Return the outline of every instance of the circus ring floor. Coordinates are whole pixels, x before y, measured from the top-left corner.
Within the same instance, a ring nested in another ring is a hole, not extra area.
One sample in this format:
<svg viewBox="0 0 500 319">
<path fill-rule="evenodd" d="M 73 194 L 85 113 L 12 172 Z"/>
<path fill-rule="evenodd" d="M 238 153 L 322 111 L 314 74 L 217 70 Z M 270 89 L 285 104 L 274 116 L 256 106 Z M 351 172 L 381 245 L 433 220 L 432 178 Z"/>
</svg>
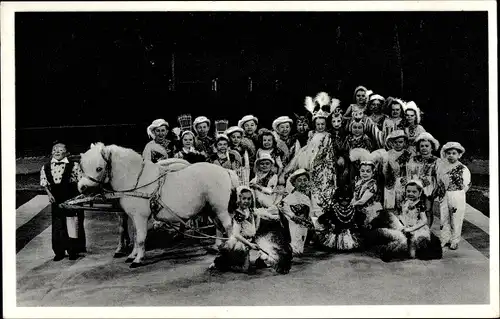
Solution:
<svg viewBox="0 0 500 319">
<path fill-rule="evenodd" d="M 212 274 L 206 270 L 214 258 L 202 246 L 191 243 L 178 244 L 174 247 L 147 251 L 148 265 L 131 270 L 123 259 L 112 259 L 117 240 L 117 216 L 111 213 L 86 212 L 86 224 L 88 252 L 85 257 L 75 261 L 65 260 L 58 262 L 52 261 L 50 215 L 47 196 L 38 195 L 17 209 L 16 297 L 18 307 L 41 306 L 50 307 L 69 306 L 265 306 L 296 305 L 418 305 L 489 304 L 489 219 L 473 208 L 468 206 L 461 245 L 457 251 L 445 249 L 443 260 L 427 261 L 414 260 L 385 263 L 364 253 L 328 254 L 309 249 L 303 257 L 294 259 L 291 272 L 287 275 L 277 275 L 268 269 L 260 270 L 254 275 L 232 273 Z M 433 232 L 438 233 L 439 220 L 435 218 Z"/>
</svg>

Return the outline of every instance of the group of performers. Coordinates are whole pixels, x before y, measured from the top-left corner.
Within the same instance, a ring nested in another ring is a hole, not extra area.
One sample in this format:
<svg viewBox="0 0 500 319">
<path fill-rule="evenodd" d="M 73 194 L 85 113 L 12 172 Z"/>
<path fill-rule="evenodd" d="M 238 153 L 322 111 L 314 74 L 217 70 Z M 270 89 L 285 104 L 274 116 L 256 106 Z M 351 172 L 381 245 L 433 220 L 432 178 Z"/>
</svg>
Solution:
<svg viewBox="0 0 500 319">
<path fill-rule="evenodd" d="M 236 171 L 241 180 L 238 209 L 232 212 L 235 234 L 219 251 L 251 251 L 258 248 L 252 240 L 261 219 L 277 219 L 279 210 L 289 218 L 291 245 L 295 256 L 302 253 L 307 239 L 320 247 L 334 251 L 348 251 L 373 248 L 386 260 L 393 258 L 399 248 L 402 258 L 427 258 L 424 256 L 441 256 L 441 248 L 458 249 L 466 205 L 465 195 L 471 184 L 470 171 L 459 160 L 466 150 L 459 142 L 449 142 L 440 147 L 440 143 L 422 126 L 420 110 L 415 103 L 392 97 L 385 98 L 359 85 L 354 92 L 354 101 L 344 112 L 339 100 L 324 92 L 305 99 L 306 115 L 281 116 L 272 121 L 272 129 L 260 128 L 258 118 L 252 115 L 243 116 L 236 126 L 229 126 L 226 120 L 215 121 L 215 137 L 210 136 L 211 120 L 201 115 L 192 122 L 189 114 L 178 117 L 180 126 L 172 129 L 164 119 L 156 120 L 146 129 L 152 140 L 145 147 L 143 157 L 153 162 L 172 157 L 183 158 L 190 162 L 207 161 Z M 430 228 L 433 223 L 433 206 L 436 199 L 439 204 L 441 229 L 439 238 L 433 238 Z M 434 253 L 426 254 L 431 249 Z"/>
</svg>

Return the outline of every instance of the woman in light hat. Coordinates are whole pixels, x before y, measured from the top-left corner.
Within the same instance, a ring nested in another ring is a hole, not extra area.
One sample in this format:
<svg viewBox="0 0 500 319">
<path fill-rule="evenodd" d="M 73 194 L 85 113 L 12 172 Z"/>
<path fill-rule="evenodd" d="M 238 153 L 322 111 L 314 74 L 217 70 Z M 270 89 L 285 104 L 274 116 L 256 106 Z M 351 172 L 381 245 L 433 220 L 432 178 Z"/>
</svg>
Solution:
<svg viewBox="0 0 500 319">
<path fill-rule="evenodd" d="M 448 142 L 441 148 L 441 160 L 439 160 L 437 168 L 437 195 L 440 202 L 441 236 L 441 242 L 443 246 L 450 244 L 450 249 L 454 250 L 458 248 L 458 244 L 461 238 L 461 232 L 466 206 L 466 193 L 469 189 L 471 185 L 471 175 L 469 169 L 459 161 L 465 151 L 464 147 L 458 142 Z"/>
<path fill-rule="evenodd" d="M 426 196 L 425 202 L 426 206 L 427 220 L 432 227 L 433 219 L 432 205 L 434 201 L 434 193 L 436 185 L 436 180 L 437 176 L 436 174 L 438 157 L 435 156 L 431 153 L 438 150 L 440 145 L 438 141 L 428 132 L 421 133 L 415 140 L 418 154 L 411 157 L 407 165 L 407 173 L 408 179 L 417 179 L 421 181 L 423 185 L 423 191 Z"/>
<path fill-rule="evenodd" d="M 169 128 L 169 124 L 163 119 L 158 119 L 153 121 L 151 125 L 148 126 L 147 131 L 148 135 L 152 140 L 148 143 L 146 145 L 142 154 L 144 159 L 151 161 L 155 163 L 160 160 L 170 158 L 174 156 L 175 149 L 174 145 L 176 141 L 174 135 L 170 132 Z"/>
<path fill-rule="evenodd" d="M 238 170 L 241 166 L 242 161 L 241 157 L 238 152 L 233 150 L 229 150 L 229 138 L 224 134 L 219 134 L 215 140 L 216 153 L 212 155 L 211 160 L 213 164 L 221 166 L 227 169 Z"/>
<path fill-rule="evenodd" d="M 278 205 L 278 209 L 290 220 L 289 225 L 293 255 L 297 256 L 303 253 L 308 230 L 310 229 L 314 229 L 310 215 L 313 209 L 313 204 L 311 194 L 310 176 L 307 170 L 299 169 L 289 176 L 289 181 L 293 187 L 292 192 L 285 197 Z"/>
<path fill-rule="evenodd" d="M 408 147 L 410 151 L 414 154 L 416 154 L 415 140 L 417 136 L 426 131 L 422 125 L 420 125 L 421 119 L 421 112 L 413 100 L 404 105 L 405 117 L 405 132 L 408 137 Z"/>
<path fill-rule="evenodd" d="M 385 143 L 388 149 L 388 161 L 384 171 L 385 178 L 384 199 L 384 209 L 399 209 L 404 193 L 404 189 L 407 179 L 407 165 L 412 155 L 407 147 L 408 143 L 408 138 L 403 130 L 396 130 L 389 134 Z"/>
<path fill-rule="evenodd" d="M 367 107 L 367 115 L 377 126 L 379 130 L 383 130 L 383 125 L 384 121 L 387 117 L 387 116 L 383 111 L 384 104 L 386 99 L 382 96 L 378 94 L 374 94 L 369 97 L 369 101 Z"/>
<path fill-rule="evenodd" d="M 352 113 L 365 113 L 367 104 L 369 97 L 373 92 L 365 87 L 363 86 L 358 86 L 354 91 L 354 97 L 353 95 L 354 104 L 351 104 L 346 111 L 344 115 L 344 117 L 349 118 L 354 114 Z"/>
<path fill-rule="evenodd" d="M 278 202 L 280 194 L 277 193 L 278 181 L 278 175 L 271 170 L 275 163 L 275 162 L 269 153 L 264 152 L 255 160 L 254 169 L 255 177 L 250 182 L 250 187 L 255 190 L 257 209 L 262 207 L 267 208 Z"/>
<path fill-rule="evenodd" d="M 208 135 L 211 125 L 211 121 L 207 117 L 203 116 L 199 116 L 194 120 L 193 125 L 193 129 L 196 134 L 194 146 L 197 151 L 205 153 L 209 157 L 213 155 L 215 151 L 214 150 L 214 139 Z"/>
<path fill-rule="evenodd" d="M 194 147 L 194 142 L 195 136 L 192 131 L 187 130 L 182 132 L 180 137 L 182 145 L 182 149 L 173 156 L 176 158 L 180 158 L 185 160 L 190 163 L 203 162 L 207 160 L 207 155 L 203 152 L 197 151 Z"/>
</svg>

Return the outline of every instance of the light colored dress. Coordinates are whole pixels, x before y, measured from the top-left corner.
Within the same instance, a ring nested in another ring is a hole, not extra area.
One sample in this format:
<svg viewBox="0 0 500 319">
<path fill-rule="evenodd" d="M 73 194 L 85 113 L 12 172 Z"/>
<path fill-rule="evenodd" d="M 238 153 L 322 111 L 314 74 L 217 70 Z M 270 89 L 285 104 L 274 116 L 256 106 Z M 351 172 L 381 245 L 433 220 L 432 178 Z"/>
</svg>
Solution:
<svg viewBox="0 0 500 319">
<path fill-rule="evenodd" d="M 257 174 L 250 182 L 250 184 L 256 184 L 260 186 L 260 189 L 255 189 L 256 205 L 257 208 L 267 208 L 271 206 L 276 203 L 279 199 L 278 195 L 275 191 L 278 184 L 278 176 L 271 171 L 266 174 Z"/>
</svg>

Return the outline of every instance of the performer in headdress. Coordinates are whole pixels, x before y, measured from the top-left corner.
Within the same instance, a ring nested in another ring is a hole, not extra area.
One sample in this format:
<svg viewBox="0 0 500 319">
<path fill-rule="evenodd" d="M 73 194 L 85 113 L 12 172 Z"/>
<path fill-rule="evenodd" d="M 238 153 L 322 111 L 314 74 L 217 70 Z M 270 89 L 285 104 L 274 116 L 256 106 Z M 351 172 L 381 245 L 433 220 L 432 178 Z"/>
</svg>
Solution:
<svg viewBox="0 0 500 319">
<path fill-rule="evenodd" d="M 210 158 L 215 152 L 214 147 L 214 139 L 208 135 L 211 125 L 211 121 L 207 117 L 203 116 L 199 116 L 194 120 L 193 125 L 193 129 L 196 134 L 194 146 L 197 151 L 205 153 Z"/>
<path fill-rule="evenodd" d="M 145 160 L 149 160 L 155 163 L 159 160 L 164 159 L 171 158 L 174 156 L 175 150 L 176 137 L 170 132 L 169 125 L 164 119 L 158 119 L 154 121 L 148 126 L 147 130 L 148 136 L 152 139 L 145 147 L 142 155 Z"/>
<path fill-rule="evenodd" d="M 441 230 L 441 241 L 443 246 L 450 245 L 450 249 L 454 250 L 458 248 L 458 244 L 461 238 L 461 234 L 466 205 L 466 192 L 470 189 L 471 183 L 471 175 L 469 169 L 462 163 L 459 160 L 465 151 L 464 147 L 458 142 L 448 142 L 441 148 L 441 159 L 439 160 L 437 168 L 438 198 L 440 202 Z"/>
<path fill-rule="evenodd" d="M 314 129 L 310 134 L 310 139 L 306 146 L 302 147 L 284 171 L 285 176 L 290 172 L 300 168 L 310 171 L 310 176 L 313 186 L 313 197 L 315 201 L 320 207 L 333 196 L 337 186 L 336 164 L 338 160 L 335 153 L 330 133 L 326 130 L 327 119 L 332 112 L 339 106 L 340 101 L 337 99 L 331 99 L 327 93 L 321 91 L 314 99 L 310 97 L 306 97 L 305 104 L 306 109 L 312 113 Z M 312 216 L 313 222 L 316 222 L 318 216 Z"/>
<path fill-rule="evenodd" d="M 417 179 L 421 181 L 423 185 L 423 191 L 426 197 L 425 202 L 427 218 L 430 227 L 432 226 L 433 220 L 433 216 L 432 205 L 434 201 L 434 195 L 436 186 L 437 170 L 437 164 L 438 158 L 431 153 L 434 151 L 438 151 L 440 143 L 429 133 L 425 132 L 419 135 L 415 140 L 418 154 L 411 157 L 407 165 L 407 173 L 408 179 Z"/>
<path fill-rule="evenodd" d="M 213 164 L 221 166 L 228 169 L 234 170 L 238 170 L 242 165 L 242 160 L 240 155 L 237 151 L 229 150 L 229 138 L 224 134 L 219 134 L 216 139 L 215 142 L 216 149 L 216 153 L 212 155 L 211 160 Z"/>
<path fill-rule="evenodd" d="M 420 110 L 414 102 L 410 101 L 404 105 L 405 109 L 405 132 L 408 137 L 408 148 L 412 154 L 416 154 L 415 140 L 417 136 L 426 131 L 422 125 L 420 125 L 421 118 L 421 114 Z"/>
<path fill-rule="evenodd" d="M 343 117 L 350 118 L 354 112 L 360 112 L 365 113 L 366 109 L 367 102 L 369 98 L 369 97 L 373 92 L 370 90 L 363 86 L 359 86 L 355 88 L 353 100 L 354 100 L 354 104 L 351 104 L 346 111 Z"/>
<path fill-rule="evenodd" d="M 387 117 L 387 116 L 383 111 L 383 107 L 385 102 L 385 98 L 382 96 L 378 94 L 374 94 L 370 95 L 369 100 L 367 107 L 367 115 L 377 126 L 379 130 L 383 130 L 383 125 L 384 121 Z"/>
</svg>

